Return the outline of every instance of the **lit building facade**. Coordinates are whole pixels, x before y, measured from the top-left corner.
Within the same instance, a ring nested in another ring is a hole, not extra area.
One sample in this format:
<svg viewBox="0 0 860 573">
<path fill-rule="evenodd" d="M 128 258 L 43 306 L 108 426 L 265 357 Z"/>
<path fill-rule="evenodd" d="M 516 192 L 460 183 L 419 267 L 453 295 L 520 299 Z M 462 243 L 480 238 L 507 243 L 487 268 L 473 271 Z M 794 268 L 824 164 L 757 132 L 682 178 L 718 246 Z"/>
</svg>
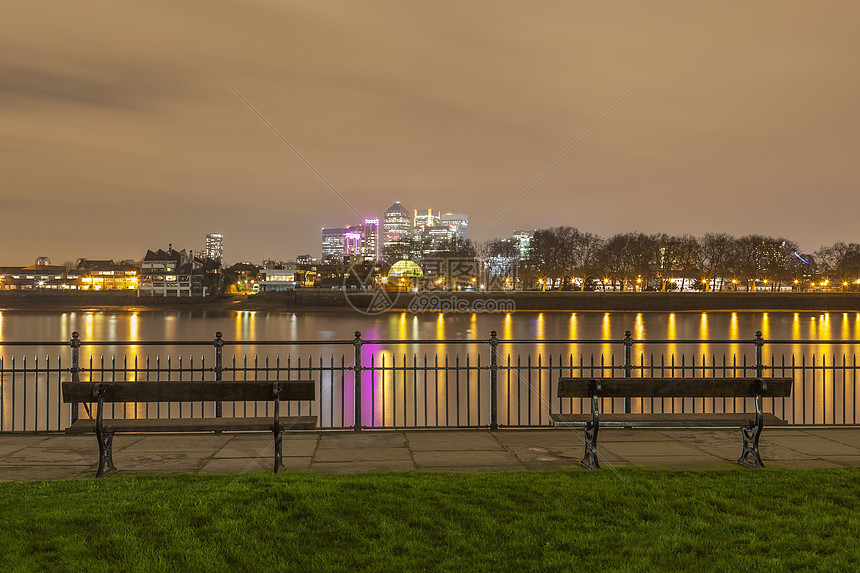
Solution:
<svg viewBox="0 0 860 573">
<path fill-rule="evenodd" d="M 177 251 L 170 245 L 167 251 L 159 249 L 156 251 L 148 250 L 141 264 L 138 280 L 137 294 L 151 296 L 180 296 L 205 295 L 207 290 L 203 287 L 203 274 L 202 264 L 194 262 L 191 257 L 187 255 L 185 250 Z"/>
<path fill-rule="evenodd" d="M 322 256 L 323 260 L 334 261 L 339 263 L 343 263 L 343 257 L 346 251 L 346 235 L 349 231 L 348 228 L 337 227 L 339 228 L 322 228 Z"/>
<path fill-rule="evenodd" d="M 223 255 L 223 235 L 218 233 L 211 233 L 206 235 L 205 250 L 205 256 L 207 259 L 221 262 Z"/>
<path fill-rule="evenodd" d="M 378 263 L 381 259 L 381 253 L 379 247 L 379 233 L 380 219 L 365 219 L 361 233 L 362 237 L 361 252 L 365 262 L 369 262 Z"/>
<path fill-rule="evenodd" d="M 382 254 L 387 258 L 403 258 L 408 252 L 412 235 L 412 231 L 413 215 L 398 201 L 393 204 L 384 214 L 381 223 L 382 229 Z"/>
<path fill-rule="evenodd" d="M 448 229 L 452 238 L 462 241 L 468 240 L 468 216 L 463 214 L 447 213 L 440 216 L 440 224 Z"/>
<path fill-rule="evenodd" d="M 534 236 L 534 231 L 516 230 L 513 234 L 513 242 L 519 253 L 519 260 L 523 261 L 529 258 L 531 250 L 531 242 Z"/>
</svg>

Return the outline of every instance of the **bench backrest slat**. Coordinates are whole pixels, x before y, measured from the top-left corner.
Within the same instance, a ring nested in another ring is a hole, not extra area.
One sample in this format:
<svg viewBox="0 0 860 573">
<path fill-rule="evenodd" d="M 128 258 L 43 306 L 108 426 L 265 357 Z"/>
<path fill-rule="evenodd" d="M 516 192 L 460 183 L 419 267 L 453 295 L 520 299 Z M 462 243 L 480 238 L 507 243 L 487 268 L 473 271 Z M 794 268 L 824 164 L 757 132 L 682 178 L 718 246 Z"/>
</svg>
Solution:
<svg viewBox="0 0 860 573">
<path fill-rule="evenodd" d="M 597 381 L 600 385 L 599 396 L 610 397 L 755 397 L 758 387 L 757 378 L 665 378 L 661 377 L 625 378 L 604 378 L 582 377 L 580 378 L 559 378 L 558 397 L 588 397 L 592 395 L 591 389 Z M 766 384 L 766 391 L 761 395 L 773 397 L 785 397 L 790 395 L 793 379 L 787 378 L 761 378 Z"/>
<path fill-rule="evenodd" d="M 274 384 L 280 385 L 280 399 L 284 401 L 307 400 L 315 400 L 315 381 L 249 381 L 207 382 L 62 382 L 63 400 L 67 403 L 92 402 L 97 400 L 96 388 L 100 386 L 104 389 L 104 402 L 176 402 L 199 401 L 270 401 L 274 399 Z"/>
</svg>

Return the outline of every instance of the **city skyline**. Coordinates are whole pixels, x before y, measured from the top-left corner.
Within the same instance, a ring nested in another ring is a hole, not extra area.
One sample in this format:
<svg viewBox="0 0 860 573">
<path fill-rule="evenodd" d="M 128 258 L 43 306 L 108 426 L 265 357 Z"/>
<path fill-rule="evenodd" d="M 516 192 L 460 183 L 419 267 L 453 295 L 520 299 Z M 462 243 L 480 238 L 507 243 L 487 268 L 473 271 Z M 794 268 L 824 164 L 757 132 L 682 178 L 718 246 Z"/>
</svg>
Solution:
<svg viewBox="0 0 860 573">
<path fill-rule="evenodd" d="M 860 41 L 854 31 L 860 6 L 842 3 L 724 3 L 707 7 L 666 2 L 643 5 L 546 2 L 538 6 L 486 2 L 401 5 L 338 2 L 315 5 L 218 2 L 122 5 L 87 0 L 73 6 L 15 5 L 0 43 L 0 163 L 3 175 L 0 265 L 24 264 L 46 255 L 56 262 L 84 257 L 124 259 L 169 243 L 200 248 L 200 238 L 215 228 L 225 236 L 225 258 L 236 261 L 319 251 L 319 228 L 377 217 L 395 196 L 408 206 L 445 205 L 469 215 L 469 238 L 508 237 L 514 229 L 570 225 L 603 236 L 632 231 L 701 235 L 708 232 L 792 237 L 805 252 L 839 241 L 857 242 L 854 214 L 860 207 L 858 149 L 860 80 L 853 72 Z M 281 135 L 282 141 L 224 82 L 228 82 Z"/>
</svg>

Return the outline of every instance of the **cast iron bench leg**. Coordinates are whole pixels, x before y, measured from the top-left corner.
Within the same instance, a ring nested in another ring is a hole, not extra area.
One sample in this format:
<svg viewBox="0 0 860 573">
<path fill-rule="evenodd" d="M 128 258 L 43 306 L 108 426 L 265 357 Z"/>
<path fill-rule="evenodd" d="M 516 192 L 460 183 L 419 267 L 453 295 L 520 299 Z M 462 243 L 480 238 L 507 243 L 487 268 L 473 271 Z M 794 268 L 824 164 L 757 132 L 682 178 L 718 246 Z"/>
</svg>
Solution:
<svg viewBox="0 0 860 573">
<path fill-rule="evenodd" d="M 597 438 L 599 426 L 592 422 L 585 426 L 585 454 L 580 464 L 587 469 L 599 469 L 599 465 L 597 455 Z"/>
<path fill-rule="evenodd" d="M 759 453 L 759 437 L 762 431 L 762 425 L 755 426 L 742 426 L 741 430 L 743 438 L 743 452 L 737 463 L 746 467 L 756 469 L 765 467 Z"/>
<path fill-rule="evenodd" d="M 282 438 L 283 432 L 277 432 L 277 430 L 275 434 L 274 457 L 274 473 L 278 473 L 281 468 L 283 468 L 282 455 Z"/>
<path fill-rule="evenodd" d="M 96 477 L 100 478 L 116 470 L 112 460 L 112 443 L 114 435 L 113 431 L 97 432 L 97 438 L 99 446 L 99 462 Z"/>
<path fill-rule="evenodd" d="M 759 388 L 756 393 L 755 400 L 756 414 L 755 425 L 751 426 L 741 426 L 741 430 L 744 442 L 742 455 L 738 460 L 739 464 L 752 469 L 765 468 L 759 453 L 759 438 L 763 428 L 762 394 L 766 392 L 767 386 L 766 382 L 761 379 L 757 381 Z"/>
</svg>

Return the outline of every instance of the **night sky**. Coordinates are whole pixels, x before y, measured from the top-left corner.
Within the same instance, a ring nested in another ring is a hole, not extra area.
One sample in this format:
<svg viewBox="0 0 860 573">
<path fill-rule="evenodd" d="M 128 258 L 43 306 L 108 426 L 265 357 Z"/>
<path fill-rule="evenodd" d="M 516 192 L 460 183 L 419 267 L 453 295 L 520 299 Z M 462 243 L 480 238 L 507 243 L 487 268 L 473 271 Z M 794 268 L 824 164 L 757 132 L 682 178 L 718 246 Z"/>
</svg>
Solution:
<svg viewBox="0 0 860 573">
<path fill-rule="evenodd" d="M 320 227 L 356 224 L 359 218 L 229 87 L 227 81 L 364 217 L 377 217 L 397 199 L 406 206 L 469 214 L 471 238 L 506 237 L 515 229 L 570 225 L 605 236 L 630 231 L 704 234 L 708 232 L 786 236 L 807 252 L 840 240 L 858 242 L 860 119 L 860 2 L 430 2 L 154 1 L 121 3 L 83 0 L 76 2 L 7 2 L 0 25 L 0 209 L 0 265 L 25 265 L 44 255 L 57 264 L 80 257 L 140 260 L 148 248 L 201 249 L 207 231 L 225 234 L 225 261 L 291 259 L 302 252 L 320 256 Z M 485 228 L 629 85 L 625 93 L 491 229 Z"/>
</svg>

